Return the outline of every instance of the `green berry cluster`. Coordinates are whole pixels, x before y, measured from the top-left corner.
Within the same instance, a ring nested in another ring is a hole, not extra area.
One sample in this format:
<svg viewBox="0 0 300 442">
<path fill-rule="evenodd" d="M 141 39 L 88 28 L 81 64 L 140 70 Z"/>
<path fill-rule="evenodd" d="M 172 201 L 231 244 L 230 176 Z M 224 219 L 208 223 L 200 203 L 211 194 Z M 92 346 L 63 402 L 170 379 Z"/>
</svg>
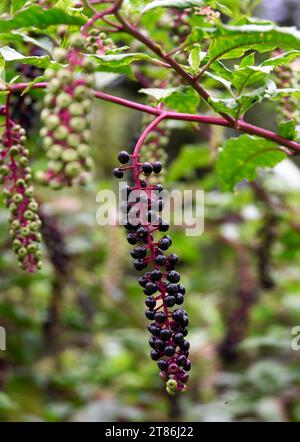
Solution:
<svg viewBox="0 0 300 442">
<path fill-rule="evenodd" d="M 28 164 L 29 151 L 25 148 L 26 137 L 25 130 L 19 125 L 15 124 L 5 130 L 0 147 L 0 181 L 4 187 L 3 192 L 5 205 L 10 211 L 9 221 L 10 225 L 10 233 L 13 243 L 13 249 L 17 256 L 21 268 L 32 272 L 42 267 L 40 246 L 41 236 L 40 231 L 41 223 L 37 212 L 39 206 L 33 196 L 32 177 L 31 169 Z"/>
<path fill-rule="evenodd" d="M 116 48 L 116 47 L 112 39 L 108 37 L 108 36 L 105 32 L 101 31 L 98 29 L 93 29 L 86 35 L 85 40 L 85 46 L 86 50 L 90 53 L 97 54 L 104 54 Z"/>
<path fill-rule="evenodd" d="M 298 123 L 300 122 L 300 116 L 298 102 L 298 98 L 291 96 L 284 96 L 278 100 L 277 105 L 277 116 L 279 122 L 286 121 L 293 119 Z M 291 63 L 291 65 L 285 65 L 279 66 L 276 70 L 276 82 L 278 88 L 292 88 L 299 89 L 298 78 L 298 73 Z M 275 51 L 274 56 L 279 55 L 283 52 L 279 51 Z"/>
<path fill-rule="evenodd" d="M 92 110 L 92 97 L 93 73 L 95 69 L 94 62 L 89 58 L 82 55 L 80 51 L 84 46 L 84 42 L 80 35 L 72 35 L 71 47 L 68 51 L 59 47 L 54 50 L 54 58 L 59 62 L 65 63 L 66 67 L 56 70 L 52 68 L 46 69 L 45 76 L 48 82 L 47 92 L 44 99 L 44 108 L 41 114 L 41 118 L 43 125 L 40 132 L 48 160 L 48 168 L 46 172 L 39 171 L 35 178 L 42 184 L 48 184 L 54 189 L 59 189 L 65 185 L 71 186 L 74 182 L 81 184 L 86 184 L 93 169 L 93 163 L 90 153 L 90 118 Z M 77 68 L 85 73 L 79 76 Z"/>
<path fill-rule="evenodd" d="M 165 149 L 169 141 L 170 133 L 170 129 L 168 129 L 166 121 L 162 121 L 159 126 L 154 129 L 148 136 L 144 144 L 144 148 L 141 156 L 143 162 L 147 162 L 151 163 L 160 162 L 162 165 L 162 169 L 158 178 L 154 173 L 149 178 L 150 184 L 157 184 L 158 182 L 162 183 L 164 181 L 166 174 L 166 166 L 168 155 Z M 151 116 L 145 115 L 143 118 L 143 127 L 149 125 L 151 121 Z"/>
</svg>

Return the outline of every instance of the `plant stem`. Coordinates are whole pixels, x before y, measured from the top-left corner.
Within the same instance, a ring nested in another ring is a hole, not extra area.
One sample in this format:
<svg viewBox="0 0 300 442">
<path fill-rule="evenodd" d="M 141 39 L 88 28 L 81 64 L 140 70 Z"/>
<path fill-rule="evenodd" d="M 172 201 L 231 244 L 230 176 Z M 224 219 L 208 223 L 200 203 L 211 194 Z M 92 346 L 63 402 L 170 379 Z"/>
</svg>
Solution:
<svg viewBox="0 0 300 442">
<path fill-rule="evenodd" d="M 100 91 L 94 91 L 93 94 L 97 98 L 129 108 L 157 116 L 164 114 L 164 119 L 186 121 L 228 127 L 232 127 L 230 123 L 225 118 L 195 114 L 181 113 L 171 111 L 167 111 L 154 107 L 111 95 Z M 273 141 L 279 145 L 284 146 L 296 152 L 300 152 L 300 144 L 294 141 L 282 137 L 278 134 L 269 130 L 253 125 L 242 120 L 238 120 L 234 128 L 236 131 L 258 136 Z M 25 89 L 28 85 L 27 83 L 17 83 L 19 84 L 10 85 L 8 89 L 12 92 L 21 91 Z M 48 83 L 43 82 L 32 85 L 32 88 L 45 88 Z"/>
<path fill-rule="evenodd" d="M 143 43 L 151 50 L 168 64 L 199 94 L 205 102 L 209 104 L 209 100 L 210 96 L 206 90 L 191 76 L 178 64 L 174 58 L 169 55 L 164 53 L 159 45 L 155 43 L 149 38 L 128 22 L 123 18 L 117 9 L 114 13 L 115 16 L 119 21 L 123 27 L 124 31 L 125 31 Z M 235 126 L 236 122 L 234 118 L 229 115 L 225 113 L 220 113 L 230 124 L 230 126 Z"/>
</svg>

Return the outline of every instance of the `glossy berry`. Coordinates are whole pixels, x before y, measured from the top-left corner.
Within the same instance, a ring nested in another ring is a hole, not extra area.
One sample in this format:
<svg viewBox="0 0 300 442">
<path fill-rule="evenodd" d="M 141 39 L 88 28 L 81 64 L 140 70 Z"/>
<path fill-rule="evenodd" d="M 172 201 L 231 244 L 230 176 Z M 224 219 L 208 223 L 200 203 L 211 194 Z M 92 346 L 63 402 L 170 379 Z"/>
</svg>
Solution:
<svg viewBox="0 0 300 442">
<path fill-rule="evenodd" d="M 145 162 L 142 167 L 142 169 L 145 175 L 150 175 L 152 173 L 153 169 L 152 164 L 148 162 Z"/>
<path fill-rule="evenodd" d="M 114 176 L 119 179 L 123 178 L 124 174 L 124 172 L 119 168 L 115 168 L 113 171 Z"/>
<path fill-rule="evenodd" d="M 166 321 L 166 317 L 165 313 L 161 312 L 158 312 L 156 313 L 154 318 L 157 323 L 161 324 L 165 322 Z"/>
<path fill-rule="evenodd" d="M 118 155 L 118 159 L 120 163 L 124 164 L 128 163 L 130 159 L 130 155 L 125 151 L 121 151 Z"/>
<path fill-rule="evenodd" d="M 160 162 L 156 162 L 152 163 L 153 172 L 157 174 L 161 172 L 162 168 L 162 166 Z"/>
</svg>

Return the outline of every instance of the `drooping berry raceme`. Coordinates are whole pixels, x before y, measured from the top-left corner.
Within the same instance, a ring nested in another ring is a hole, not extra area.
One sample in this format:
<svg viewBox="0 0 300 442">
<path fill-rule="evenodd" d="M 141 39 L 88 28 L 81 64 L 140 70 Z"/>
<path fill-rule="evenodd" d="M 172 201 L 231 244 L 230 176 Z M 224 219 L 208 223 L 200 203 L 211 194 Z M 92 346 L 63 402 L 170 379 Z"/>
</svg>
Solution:
<svg viewBox="0 0 300 442">
<path fill-rule="evenodd" d="M 50 68 L 45 71 L 45 76 L 49 82 L 44 101 L 45 108 L 41 115 L 43 126 L 40 133 L 43 139 L 43 145 L 46 151 L 49 162 L 47 171 L 37 173 L 37 179 L 44 184 L 49 184 L 53 189 L 58 189 L 65 185 L 71 186 L 74 182 L 85 185 L 93 168 L 93 162 L 90 156 L 90 119 L 92 104 L 92 96 L 91 87 L 93 83 L 94 62 L 89 58 L 83 56 L 80 51 L 83 47 L 84 42 L 80 35 L 72 35 L 70 51 L 60 48 L 54 49 L 54 57 L 58 62 L 67 63 L 67 67 L 62 68 L 58 71 Z M 85 76 L 78 73 L 79 69 L 85 73 Z"/>
<path fill-rule="evenodd" d="M 41 259 L 41 252 L 39 248 L 41 237 L 39 230 L 41 226 L 41 222 L 37 213 L 38 205 L 33 195 L 32 178 L 31 169 L 28 164 L 28 158 L 29 152 L 25 145 L 26 139 L 25 130 L 9 119 L 9 115 L 7 115 L 5 128 L 0 145 L 0 177 L 1 183 L 4 187 L 3 192 L 5 204 L 10 212 L 9 220 L 10 226 L 10 233 L 13 243 L 13 248 L 17 256 L 21 268 L 31 272 L 41 268 L 42 264 Z"/>
<path fill-rule="evenodd" d="M 149 179 L 152 174 L 160 172 L 160 168 L 149 162 L 140 162 L 140 150 L 146 138 L 164 117 L 160 116 L 147 127 L 139 139 L 132 156 L 124 151 L 120 152 L 118 158 L 121 164 L 118 168 L 114 169 L 114 175 L 118 178 L 123 178 L 125 172 L 132 171 L 134 176 L 134 185 L 122 188 L 123 198 L 121 210 L 126 216 L 125 227 L 127 231 L 127 241 L 134 246 L 131 252 L 134 269 L 145 272 L 139 279 L 139 283 L 146 297 L 145 301 L 146 309 L 145 315 L 151 322 L 148 328 L 151 335 L 149 342 L 151 349 L 150 357 L 156 362 L 160 370 L 160 376 L 165 382 L 168 393 L 172 395 L 177 391 L 185 391 L 191 365 L 189 358 L 189 342 L 185 339 L 187 335 L 188 317 L 185 311 L 180 307 L 184 301 L 185 289 L 180 282 L 180 274 L 175 270 L 180 258 L 174 253 L 170 253 L 169 249 L 172 244 L 172 239 L 166 233 L 169 228 L 169 224 L 163 220 L 159 214 L 163 206 L 162 192 L 164 188 L 159 184 L 150 184 Z M 162 237 L 154 239 L 156 232 L 161 232 Z"/>
</svg>

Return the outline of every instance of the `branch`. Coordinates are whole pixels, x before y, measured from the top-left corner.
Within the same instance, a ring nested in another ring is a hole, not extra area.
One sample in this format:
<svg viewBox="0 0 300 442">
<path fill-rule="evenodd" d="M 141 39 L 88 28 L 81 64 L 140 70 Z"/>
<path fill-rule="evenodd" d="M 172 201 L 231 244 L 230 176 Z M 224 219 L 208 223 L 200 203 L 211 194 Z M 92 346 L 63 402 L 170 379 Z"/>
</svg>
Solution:
<svg viewBox="0 0 300 442">
<path fill-rule="evenodd" d="M 210 116 L 184 113 L 180 113 L 172 111 L 167 111 L 154 107 L 111 95 L 108 94 L 101 91 L 93 91 L 94 96 L 97 98 L 139 111 L 158 116 L 164 114 L 164 119 L 179 120 L 220 126 L 232 128 L 231 124 L 225 118 Z M 255 135 L 273 141 L 279 145 L 284 146 L 296 152 L 300 152 L 300 144 L 294 141 L 282 137 L 278 134 L 269 130 L 253 125 L 242 120 L 238 120 L 234 129 L 239 132 Z M 12 92 L 21 91 L 28 87 L 28 83 L 20 83 L 8 86 L 8 90 Z M 32 85 L 32 88 L 45 88 L 48 84 L 44 82 Z"/>
<path fill-rule="evenodd" d="M 114 13 L 115 16 L 119 21 L 123 27 L 123 30 L 131 35 L 141 42 L 168 64 L 198 93 L 208 105 L 210 96 L 208 92 L 191 76 L 177 63 L 175 59 L 168 54 L 164 53 L 159 45 L 153 42 L 153 41 L 124 19 L 119 12 L 119 7 Z M 235 127 L 236 123 L 234 118 L 229 115 L 225 113 L 219 113 L 231 124 L 229 125 Z"/>
</svg>

